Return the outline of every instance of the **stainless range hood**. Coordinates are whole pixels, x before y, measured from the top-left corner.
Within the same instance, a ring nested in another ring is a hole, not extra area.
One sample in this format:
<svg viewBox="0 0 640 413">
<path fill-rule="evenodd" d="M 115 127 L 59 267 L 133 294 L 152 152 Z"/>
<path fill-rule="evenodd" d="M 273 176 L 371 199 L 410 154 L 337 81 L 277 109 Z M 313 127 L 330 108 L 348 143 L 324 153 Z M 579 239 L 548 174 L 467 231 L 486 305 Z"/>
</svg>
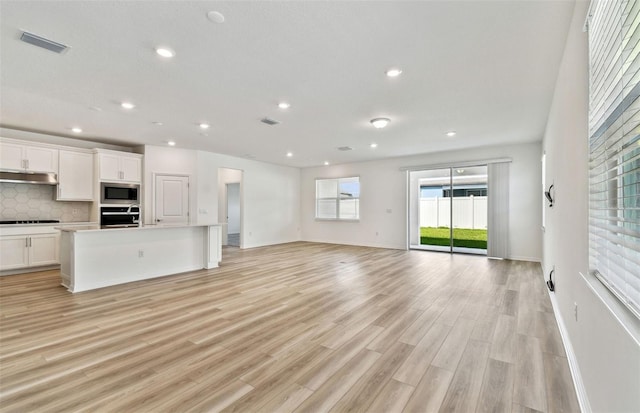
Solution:
<svg viewBox="0 0 640 413">
<path fill-rule="evenodd" d="M 37 184 L 50 185 L 58 185 L 57 176 L 55 173 L 36 173 L 24 172 L 4 171 L 0 171 L 0 182 L 19 183 Z"/>
</svg>

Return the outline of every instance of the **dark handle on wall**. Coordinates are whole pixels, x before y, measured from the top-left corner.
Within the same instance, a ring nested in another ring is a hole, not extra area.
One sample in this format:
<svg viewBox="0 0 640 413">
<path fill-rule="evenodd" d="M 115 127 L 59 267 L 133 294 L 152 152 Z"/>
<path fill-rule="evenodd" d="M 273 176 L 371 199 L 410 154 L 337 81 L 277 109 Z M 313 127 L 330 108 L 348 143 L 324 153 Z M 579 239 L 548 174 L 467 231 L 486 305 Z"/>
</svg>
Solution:
<svg viewBox="0 0 640 413">
<path fill-rule="evenodd" d="M 544 192 L 545 197 L 546 197 L 549 202 L 549 207 L 553 207 L 554 200 L 551 194 L 551 191 L 554 186 L 553 184 L 552 184 L 547 191 Z"/>
<path fill-rule="evenodd" d="M 551 292 L 554 292 L 555 287 L 552 279 L 552 275 L 554 274 L 555 269 L 553 269 L 549 274 L 549 279 L 546 284 Z"/>
</svg>

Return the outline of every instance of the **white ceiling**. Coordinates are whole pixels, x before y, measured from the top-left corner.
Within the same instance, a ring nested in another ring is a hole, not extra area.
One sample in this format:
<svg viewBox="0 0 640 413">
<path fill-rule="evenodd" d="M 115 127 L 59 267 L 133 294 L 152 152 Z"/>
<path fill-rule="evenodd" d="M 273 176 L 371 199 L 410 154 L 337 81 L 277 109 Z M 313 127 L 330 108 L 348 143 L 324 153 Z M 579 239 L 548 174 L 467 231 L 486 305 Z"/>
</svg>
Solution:
<svg viewBox="0 0 640 413">
<path fill-rule="evenodd" d="M 127 145 L 156 144 L 175 139 L 178 147 L 206 150 L 296 167 L 319 166 L 326 160 L 333 164 L 463 148 L 541 140 L 574 5 L 571 1 L 118 1 L 0 1 L 0 85 L 2 126 Z M 72 47 L 61 55 L 18 41 L 22 29 Z M 154 54 L 155 46 L 169 45 L 177 54 L 169 61 Z M 381 116 L 393 119 L 386 129 L 373 129 L 368 120 Z M 205 17 L 210 10 L 222 12 L 227 21 L 215 25 Z M 404 72 L 395 80 L 384 75 L 389 67 L 400 67 Z M 138 106 L 126 112 L 118 104 L 127 99 Z M 259 121 L 266 116 L 283 122 L 271 127 Z M 204 120 L 212 125 L 204 137 L 197 125 Z M 291 109 L 283 110 L 276 106 L 281 99 L 291 103 Z M 69 128 L 78 125 L 84 132 L 75 136 Z M 336 150 L 341 145 L 355 148 L 347 153 Z M 449 129 L 458 131 L 454 138 L 444 136 Z M 373 141 L 379 145 L 375 150 L 368 147 Z"/>
</svg>

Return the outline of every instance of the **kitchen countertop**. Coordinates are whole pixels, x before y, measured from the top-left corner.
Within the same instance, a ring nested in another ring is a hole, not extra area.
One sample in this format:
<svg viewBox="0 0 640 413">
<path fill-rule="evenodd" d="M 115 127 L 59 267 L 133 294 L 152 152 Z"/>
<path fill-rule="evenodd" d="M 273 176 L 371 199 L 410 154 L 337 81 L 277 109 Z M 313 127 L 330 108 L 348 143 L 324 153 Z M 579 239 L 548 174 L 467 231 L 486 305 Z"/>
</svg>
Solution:
<svg viewBox="0 0 640 413">
<path fill-rule="evenodd" d="M 94 223 L 93 224 L 81 225 L 68 225 L 57 227 L 56 228 L 62 231 L 69 232 L 92 232 L 105 231 L 109 232 L 118 231 L 136 231 L 152 229 L 174 228 L 189 227 L 221 226 L 224 224 L 216 223 L 190 224 L 146 224 L 136 227 L 121 227 L 101 228 L 101 226 Z"/>
<path fill-rule="evenodd" d="M 47 226 L 59 227 L 73 225 L 73 226 L 80 225 L 97 225 L 97 222 L 62 222 L 58 223 L 42 223 L 34 224 L 36 223 L 22 224 L 0 224 L 0 228 L 28 227 L 49 227 Z"/>
</svg>

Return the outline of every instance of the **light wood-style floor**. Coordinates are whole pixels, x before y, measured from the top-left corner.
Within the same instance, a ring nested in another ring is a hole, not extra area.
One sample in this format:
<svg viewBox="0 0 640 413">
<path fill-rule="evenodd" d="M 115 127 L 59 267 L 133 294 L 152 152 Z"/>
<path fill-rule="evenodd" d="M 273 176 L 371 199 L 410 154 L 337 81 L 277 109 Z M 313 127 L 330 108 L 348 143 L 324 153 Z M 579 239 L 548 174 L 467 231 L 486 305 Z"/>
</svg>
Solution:
<svg viewBox="0 0 640 413">
<path fill-rule="evenodd" d="M 566 358 L 538 264 L 488 260 L 484 257 L 416 251 L 403 251 L 299 242 L 249 250 L 225 249 L 222 268 L 172 276 L 72 295 L 59 285 L 58 271 L 1 277 L 0 410 L 4 412 L 122 412 L 207 411 L 248 412 L 436 412 L 579 412 Z"/>
</svg>

